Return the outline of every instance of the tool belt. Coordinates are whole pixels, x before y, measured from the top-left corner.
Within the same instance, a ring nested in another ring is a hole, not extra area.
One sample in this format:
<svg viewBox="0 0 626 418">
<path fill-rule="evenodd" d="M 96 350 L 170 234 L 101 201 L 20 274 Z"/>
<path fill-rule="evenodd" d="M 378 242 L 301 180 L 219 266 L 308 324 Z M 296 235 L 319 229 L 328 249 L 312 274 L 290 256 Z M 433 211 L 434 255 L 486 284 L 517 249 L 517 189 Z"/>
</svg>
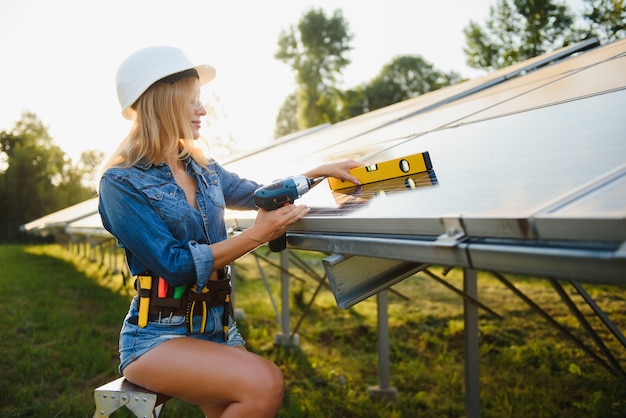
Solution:
<svg viewBox="0 0 626 418">
<path fill-rule="evenodd" d="M 131 322 L 143 328 L 147 325 L 148 321 L 157 321 L 161 323 L 170 321 L 173 316 L 184 316 L 190 333 L 194 333 L 194 316 L 201 316 L 200 322 L 199 333 L 205 333 L 209 308 L 224 305 L 222 323 L 225 341 L 227 341 L 229 315 L 231 314 L 231 295 L 230 266 L 216 270 L 218 280 L 209 280 L 203 290 L 198 294 L 195 284 L 172 288 L 165 280 L 149 272 L 137 275 L 136 286 L 138 293 L 139 313 L 138 317 L 131 318 Z"/>
</svg>

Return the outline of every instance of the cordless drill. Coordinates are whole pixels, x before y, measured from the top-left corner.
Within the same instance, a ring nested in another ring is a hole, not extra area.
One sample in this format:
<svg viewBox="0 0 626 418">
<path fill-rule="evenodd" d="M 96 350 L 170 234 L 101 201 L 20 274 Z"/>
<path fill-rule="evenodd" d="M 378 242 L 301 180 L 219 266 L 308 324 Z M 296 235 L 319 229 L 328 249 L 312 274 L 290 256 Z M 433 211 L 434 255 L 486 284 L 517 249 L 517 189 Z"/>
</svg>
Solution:
<svg viewBox="0 0 626 418">
<path fill-rule="evenodd" d="M 296 199 L 300 197 L 322 181 L 325 177 L 311 178 L 304 176 L 292 176 L 280 180 L 276 180 L 270 184 L 259 188 L 254 193 L 254 200 L 257 207 L 268 211 L 272 211 L 288 204 L 292 204 Z M 286 233 L 282 237 L 270 242 L 269 247 L 271 251 L 278 252 L 286 248 Z"/>
</svg>

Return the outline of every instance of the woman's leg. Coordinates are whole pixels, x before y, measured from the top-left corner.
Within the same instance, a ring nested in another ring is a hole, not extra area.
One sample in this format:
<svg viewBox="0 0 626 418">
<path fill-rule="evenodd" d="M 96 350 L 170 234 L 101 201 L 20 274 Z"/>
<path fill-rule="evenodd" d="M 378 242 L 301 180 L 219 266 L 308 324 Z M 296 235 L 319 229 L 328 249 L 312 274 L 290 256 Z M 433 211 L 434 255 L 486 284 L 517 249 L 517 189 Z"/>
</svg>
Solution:
<svg viewBox="0 0 626 418">
<path fill-rule="evenodd" d="M 283 377 L 279 368 L 271 362 L 257 355 L 240 348 L 192 338 L 183 337 L 169 340 L 152 349 L 128 365 L 124 370 L 124 375 L 132 382 L 148 389 L 172 396 L 193 404 L 199 405 L 207 416 L 221 413 L 221 417 L 275 417 L 282 403 L 283 391 Z"/>
</svg>

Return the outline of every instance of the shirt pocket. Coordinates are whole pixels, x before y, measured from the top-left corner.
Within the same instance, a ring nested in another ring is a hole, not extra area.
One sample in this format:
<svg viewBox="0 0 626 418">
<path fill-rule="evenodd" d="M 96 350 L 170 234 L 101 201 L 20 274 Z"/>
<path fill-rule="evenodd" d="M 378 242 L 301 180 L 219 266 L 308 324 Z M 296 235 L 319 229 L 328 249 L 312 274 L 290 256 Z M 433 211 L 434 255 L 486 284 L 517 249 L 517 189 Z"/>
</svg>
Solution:
<svg viewBox="0 0 626 418">
<path fill-rule="evenodd" d="M 165 222 L 172 223 L 178 223 L 182 222 L 189 216 L 191 209 L 182 190 L 174 184 L 163 184 L 165 185 L 147 187 L 141 190 L 149 199 L 152 206 L 156 212 Z"/>
<path fill-rule="evenodd" d="M 203 183 L 206 195 L 210 198 L 214 205 L 220 208 L 225 208 L 225 200 L 219 177 L 217 173 L 212 172 L 209 174 L 205 174 L 199 177 Z"/>
</svg>

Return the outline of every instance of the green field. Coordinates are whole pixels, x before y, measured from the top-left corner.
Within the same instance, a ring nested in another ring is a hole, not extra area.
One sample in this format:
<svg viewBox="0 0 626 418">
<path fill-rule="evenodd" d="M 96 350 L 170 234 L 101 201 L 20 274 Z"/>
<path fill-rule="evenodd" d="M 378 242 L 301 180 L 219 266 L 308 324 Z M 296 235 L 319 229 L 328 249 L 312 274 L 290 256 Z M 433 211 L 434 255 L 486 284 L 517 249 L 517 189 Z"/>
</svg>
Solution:
<svg viewBox="0 0 626 418">
<path fill-rule="evenodd" d="M 281 417 L 464 417 L 463 311 L 461 298 L 421 272 L 393 287 L 409 300 L 390 294 L 389 319 L 393 386 L 399 391 L 396 403 L 370 398 L 367 387 L 377 384 L 376 305 L 374 297 L 347 310 L 338 309 L 331 292 L 323 288 L 307 310 L 317 283 L 297 271 L 291 283 L 292 328 L 306 309 L 307 313 L 299 324 L 300 347 L 278 347 L 272 342 L 279 329 L 270 300 L 251 255 L 236 264 L 236 304 L 246 315 L 238 324 L 250 348 L 279 364 L 285 376 L 286 388 Z M 0 246 L 0 367 L 0 417 L 91 417 L 94 412 L 93 389 L 117 377 L 117 341 L 119 328 L 132 292 L 119 275 L 110 276 L 103 268 L 55 245 L 35 246 Z M 501 315 L 502 319 L 480 311 L 481 401 L 482 417 L 626 417 L 626 379 L 611 373 L 588 356 L 489 274 L 479 273 L 479 300 Z M 509 279 L 589 346 L 593 345 L 547 281 L 517 276 Z M 626 287 L 584 286 L 623 333 L 626 328 Z M 626 368 L 626 352 L 596 320 L 590 309 L 583 306 L 571 287 L 565 287 L 595 329 L 599 331 L 620 363 Z M 173 400 L 167 403 L 160 417 L 202 417 L 198 408 Z M 431 270 L 458 289 L 462 283 L 461 270 L 454 270 L 443 276 L 441 267 Z M 280 300 L 277 272 L 272 268 L 266 269 L 274 298 Z M 321 274 L 320 256 L 304 253 L 303 257 Z M 115 417 L 132 416 L 122 410 Z"/>
</svg>

